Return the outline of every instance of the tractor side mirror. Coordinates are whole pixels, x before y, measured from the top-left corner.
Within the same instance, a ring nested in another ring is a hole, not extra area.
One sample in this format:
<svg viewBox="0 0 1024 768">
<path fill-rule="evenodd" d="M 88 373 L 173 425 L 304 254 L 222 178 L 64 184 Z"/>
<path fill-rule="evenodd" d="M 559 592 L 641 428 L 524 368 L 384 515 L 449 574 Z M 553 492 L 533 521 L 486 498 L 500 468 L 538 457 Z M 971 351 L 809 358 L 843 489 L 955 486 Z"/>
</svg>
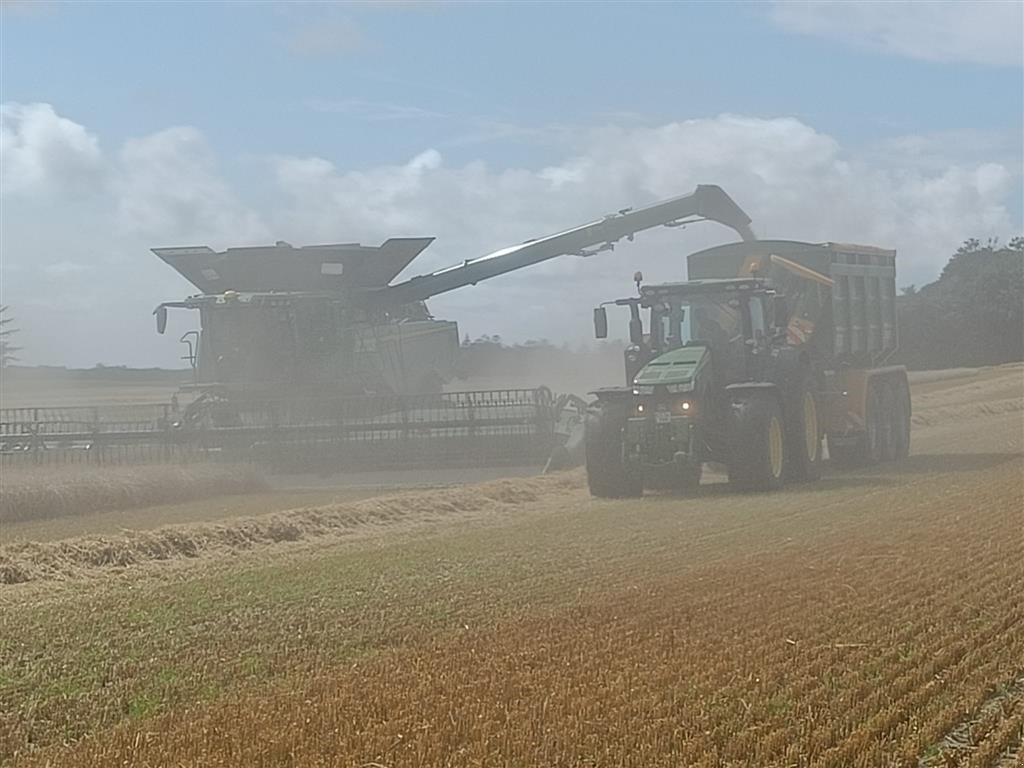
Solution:
<svg viewBox="0 0 1024 768">
<path fill-rule="evenodd" d="M 159 305 L 154 312 L 156 319 L 156 328 L 158 334 L 164 334 L 166 329 L 168 313 L 166 305 Z"/>
<path fill-rule="evenodd" d="M 779 295 L 775 295 L 773 305 L 773 325 L 777 328 L 785 328 L 788 324 L 790 317 L 790 310 L 785 296 Z"/>
<path fill-rule="evenodd" d="M 608 335 L 608 325 L 606 309 L 603 307 L 598 307 L 593 310 L 593 317 L 595 338 L 600 339 L 606 339 Z"/>
<path fill-rule="evenodd" d="M 629 323 L 629 335 L 631 344 L 641 346 L 643 343 L 643 327 L 642 322 L 639 317 L 633 317 Z"/>
</svg>

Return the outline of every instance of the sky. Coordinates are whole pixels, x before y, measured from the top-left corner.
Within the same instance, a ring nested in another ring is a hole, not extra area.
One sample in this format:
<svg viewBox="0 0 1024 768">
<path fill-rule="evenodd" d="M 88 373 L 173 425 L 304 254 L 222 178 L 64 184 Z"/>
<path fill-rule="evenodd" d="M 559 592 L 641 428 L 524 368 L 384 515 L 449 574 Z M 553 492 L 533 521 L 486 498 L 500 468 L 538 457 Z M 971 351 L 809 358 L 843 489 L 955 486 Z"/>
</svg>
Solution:
<svg viewBox="0 0 1024 768">
<path fill-rule="evenodd" d="M 67 4 L 2 0 L 0 27 L 0 300 L 17 319 L 23 364 L 181 366 L 178 336 L 199 322 L 191 312 L 173 312 L 167 336 L 154 334 L 153 306 L 194 293 L 192 286 L 149 252 L 155 246 L 208 245 L 217 249 L 287 240 L 295 245 L 357 241 L 374 246 L 391 236 L 434 236 L 438 239 L 402 276 L 423 273 L 620 210 L 689 192 L 699 183 L 719 184 L 748 212 L 759 237 L 858 242 L 898 249 L 898 285 L 929 283 L 964 238 L 1010 238 L 1024 231 L 1024 2 L 746 3 L 216 3 L 210 2 Z M 684 228 L 653 231 L 592 258 L 565 257 L 430 300 L 435 317 L 458 320 L 462 333 L 583 344 L 591 335 L 591 306 L 631 293 L 634 270 L 653 282 L 683 279 L 687 252 L 737 238 L 713 222 Z"/>
</svg>

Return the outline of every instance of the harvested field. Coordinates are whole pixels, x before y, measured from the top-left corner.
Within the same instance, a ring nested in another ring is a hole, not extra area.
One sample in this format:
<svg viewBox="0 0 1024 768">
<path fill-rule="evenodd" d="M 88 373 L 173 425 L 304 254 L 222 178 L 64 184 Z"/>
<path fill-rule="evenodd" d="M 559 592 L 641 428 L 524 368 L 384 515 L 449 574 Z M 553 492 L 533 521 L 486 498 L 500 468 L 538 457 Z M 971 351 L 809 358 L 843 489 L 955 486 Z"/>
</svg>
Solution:
<svg viewBox="0 0 1024 768">
<path fill-rule="evenodd" d="M 184 501 L 219 495 L 258 492 L 268 487 L 256 469 L 250 466 L 201 464 L 184 466 L 168 465 L 105 468 L 87 467 L 64 467 L 57 469 L 42 469 L 4 468 L 0 485 L 0 525 L 19 522 L 88 515 L 96 512 Z"/>
<path fill-rule="evenodd" d="M 1024 546 L 1018 541 L 995 542 L 1022 504 L 1018 478 L 1005 471 L 984 474 L 988 491 L 968 521 L 953 503 L 936 509 L 933 497 L 901 511 L 889 530 L 905 542 L 896 547 L 856 525 L 831 544 L 716 563 L 676 575 L 637 563 L 636 586 L 567 608 L 552 617 L 501 620 L 486 628 L 447 635 L 322 675 L 270 698 L 261 692 L 185 714 L 171 713 L 145 726 L 121 728 L 61 759 L 65 765 L 113 764 L 130 757 L 135 765 L 158 765 L 171 754 L 191 765 L 257 765 L 286 754 L 299 765 L 333 765 L 350 759 L 392 765 L 444 765 L 456 753 L 460 764 L 640 765 L 779 765 L 797 762 L 857 766 L 912 764 L 946 733 L 975 712 L 1024 661 L 1024 606 L 1014 597 L 1024 592 Z M 1016 738 L 993 713 L 987 733 L 974 732 L 975 746 L 996 755 Z M 1003 711 L 1012 724 L 1021 717 L 1016 698 Z M 965 582 L 965 569 L 979 574 Z"/>
<path fill-rule="evenodd" d="M 87 565 L 57 581 L 45 579 L 0 588 L 0 762 L 31 766 L 155 765 L 648 765 L 982 766 L 1018 764 L 1024 723 L 1024 567 L 1024 428 L 1019 413 L 953 411 L 915 426 L 915 455 L 899 469 L 830 474 L 819 483 L 768 495 L 732 494 L 725 485 L 708 485 L 694 500 L 655 495 L 628 503 L 590 500 L 577 474 L 555 479 L 506 481 L 501 496 L 479 510 L 462 509 L 440 490 L 406 494 L 404 511 L 385 525 L 358 525 L 359 536 L 312 531 L 309 538 L 233 551 L 123 568 Z M 1022 398 L 1019 367 L 933 382 L 915 393 L 918 416 L 974 400 Z M 338 515 L 355 503 L 287 515 Z"/>
</svg>

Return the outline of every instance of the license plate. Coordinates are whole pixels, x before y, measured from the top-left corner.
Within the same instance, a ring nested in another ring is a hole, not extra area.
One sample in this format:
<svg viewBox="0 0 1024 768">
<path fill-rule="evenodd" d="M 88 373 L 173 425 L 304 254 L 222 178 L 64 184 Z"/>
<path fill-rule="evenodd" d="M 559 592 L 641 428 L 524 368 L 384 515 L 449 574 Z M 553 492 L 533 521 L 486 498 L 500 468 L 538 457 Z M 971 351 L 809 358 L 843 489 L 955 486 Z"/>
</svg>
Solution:
<svg viewBox="0 0 1024 768">
<path fill-rule="evenodd" d="M 658 424 L 666 424 L 671 423 L 672 416 L 669 411 L 660 410 L 655 412 L 655 422 Z"/>
</svg>

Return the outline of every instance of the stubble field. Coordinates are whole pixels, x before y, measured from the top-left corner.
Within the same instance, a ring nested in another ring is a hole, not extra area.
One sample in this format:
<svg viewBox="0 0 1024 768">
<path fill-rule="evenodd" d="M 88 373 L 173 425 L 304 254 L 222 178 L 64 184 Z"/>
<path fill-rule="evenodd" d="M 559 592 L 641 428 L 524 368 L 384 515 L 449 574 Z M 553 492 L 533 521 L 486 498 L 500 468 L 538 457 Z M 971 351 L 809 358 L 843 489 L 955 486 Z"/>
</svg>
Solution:
<svg viewBox="0 0 1024 768">
<path fill-rule="evenodd" d="M 145 534 L 193 544 L 147 551 L 132 535 L 0 547 L 0 569 L 16 560 L 31 578 L 0 588 L 0 759 L 17 765 L 576 766 L 658 765 L 981 766 L 1021 764 L 1024 723 L 1024 422 L 1024 369 L 1011 367 L 915 385 L 915 455 L 901 468 L 828 474 L 822 482 L 771 495 L 739 495 L 710 484 L 694 499 L 653 496 L 634 502 L 592 501 L 579 473 L 384 496 L 253 518 L 180 526 Z M 97 546 L 128 547 L 131 565 L 80 555 Z M 239 538 L 255 527 L 293 533 Z"/>
</svg>

